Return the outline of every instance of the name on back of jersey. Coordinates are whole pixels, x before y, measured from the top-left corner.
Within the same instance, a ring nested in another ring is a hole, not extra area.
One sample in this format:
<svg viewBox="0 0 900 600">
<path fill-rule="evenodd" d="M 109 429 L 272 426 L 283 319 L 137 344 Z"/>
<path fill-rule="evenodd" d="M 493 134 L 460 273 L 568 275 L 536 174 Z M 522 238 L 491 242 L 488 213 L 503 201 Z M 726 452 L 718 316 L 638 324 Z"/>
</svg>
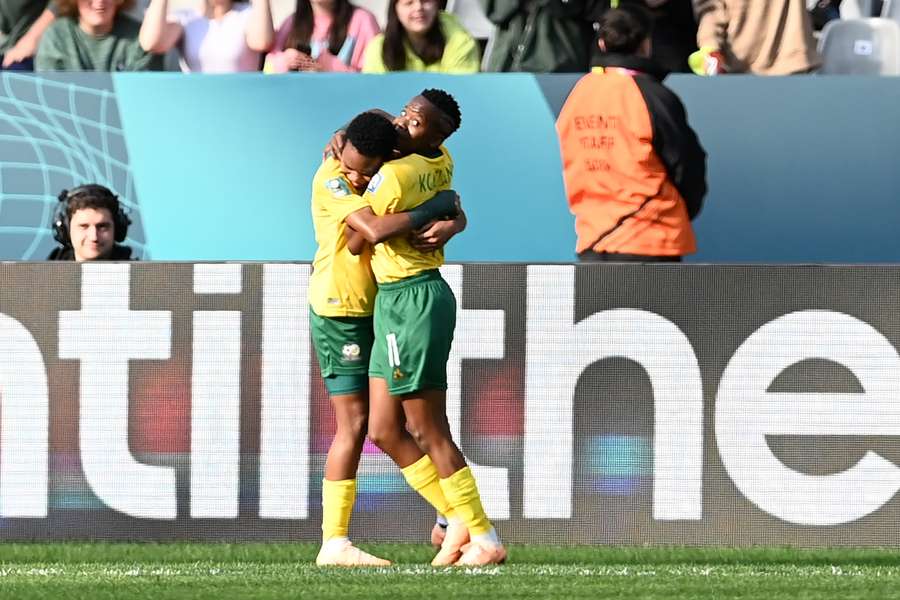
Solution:
<svg viewBox="0 0 900 600">
<path fill-rule="evenodd" d="M 452 167 L 445 167 L 432 170 L 418 175 L 419 191 L 424 193 L 449 186 L 452 180 L 453 172 Z"/>
</svg>

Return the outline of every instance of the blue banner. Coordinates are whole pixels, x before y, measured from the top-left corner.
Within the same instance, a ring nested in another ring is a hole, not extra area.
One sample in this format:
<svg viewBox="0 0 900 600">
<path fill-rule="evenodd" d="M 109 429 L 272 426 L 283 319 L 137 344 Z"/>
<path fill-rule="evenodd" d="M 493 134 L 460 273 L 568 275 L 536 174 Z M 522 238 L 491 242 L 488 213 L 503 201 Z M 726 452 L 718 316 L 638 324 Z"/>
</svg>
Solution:
<svg viewBox="0 0 900 600">
<path fill-rule="evenodd" d="M 258 75 L 184 77 L 178 74 L 147 77 L 141 74 L 122 74 L 115 81 L 154 259 L 172 260 L 309 260 L 315 251 L 309 207 L 312 176 L 321 162 L 322 150 L 332 133 L 361 111 L 376 107 L 395 113 L 423 88 L 440 87 L 455 95 L 462 108 L 462 128 L 446 142 L 455 162 L 454 187 L 460 192 L 469 220 L 469 230 L 448 248 L 448 259 L 464 261 L 569 261 L 572 257 L 575 236 L 565 202 L 553 116 L 534 78 L 529 75 L 485 75 L 472 77 L 408 74 L 377 76 L 322 74 L 277 77 Z"/>
<path fill-rule="evenodd" d="M 145 260 L 310 260 L 315 249 L 309 210 L 310 184 L 331 132 L 363 110 L 377 106 L 394 113 L 423 88 L 440 86 L 456 96 L 463 110 L 463 127 L 446 142 L 456 162 L 454 187 L 461 193 L 470 228 L 449 245 L 450 261 L 565 262 L 575 260 L 573 220 L 567 209 L 554 119 L 578 75 L 485 74 L 460 76 L 403 73 L 379 76 L 335 74 L 191 76 L 172 73 L 22 75 L 2 73 L 0 81 L 0 259 L 42 260 L 54 245 L 49 227 L 59 190 L 89 181 L 105 184 L 119 194 L 134 220 L 127 240 Z M 737 76 L 717 78 L 675 76 L 668 81 L 684 101 L 691 121 L 709 155 L 709 196 L 695 225 L 699 249 L 690 262 L 801 262 L 880 263 L 900 261 L 895 231 L 900 217 L 900 173 L 895 166 L 900 128 L 896 98 L 900 81 L 893 78 L 823 77 L 766 78 Z"/>
</svg>

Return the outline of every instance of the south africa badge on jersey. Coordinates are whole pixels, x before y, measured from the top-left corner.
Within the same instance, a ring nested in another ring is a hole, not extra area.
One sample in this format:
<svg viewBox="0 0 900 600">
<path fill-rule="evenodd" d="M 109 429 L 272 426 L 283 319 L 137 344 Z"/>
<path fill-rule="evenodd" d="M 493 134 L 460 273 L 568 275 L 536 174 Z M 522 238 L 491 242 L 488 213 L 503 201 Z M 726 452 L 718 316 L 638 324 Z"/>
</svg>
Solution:
<svg viewBox="0 0 900 600">
<path fill-rule="evenodd" d="M 325 185 L 333 197 L 343 197 L 351 195 L 352 193 L 349 186 L 345 180 L 339 176 L 326 181 Z"/>
</svg>

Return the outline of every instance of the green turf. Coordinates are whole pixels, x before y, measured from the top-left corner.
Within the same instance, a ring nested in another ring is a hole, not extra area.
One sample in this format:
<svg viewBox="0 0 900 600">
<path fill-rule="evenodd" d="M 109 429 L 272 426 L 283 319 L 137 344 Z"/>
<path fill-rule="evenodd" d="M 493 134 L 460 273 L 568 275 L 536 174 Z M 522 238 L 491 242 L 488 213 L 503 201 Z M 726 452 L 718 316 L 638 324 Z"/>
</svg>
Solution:
<svg viewBox="0 0 900 600">
<path fill-rule="evenodd" d="M 697 598 L 824 599 L 867 599 L 900 598 L 900 552 L 891 550 L 696 549 L 512 547 L 508 565 L 477 569 L 433 569 L 426 564 L 432 555 L 429 547 L 410 545 L 365 545 L 369 550 L 397 561 L 391 568 L 356 570 L 316 568 L 312 563 L 317 547 L 309 544 L 32 544 L 0 545 L 0 598 L 32 599 L 119 598 L 173 599 L 224 598 L 383 598 L 393 600 L 408 598 L 559 598 L 563 600 L 607 598 L 684 600 Z"/>
</svg>

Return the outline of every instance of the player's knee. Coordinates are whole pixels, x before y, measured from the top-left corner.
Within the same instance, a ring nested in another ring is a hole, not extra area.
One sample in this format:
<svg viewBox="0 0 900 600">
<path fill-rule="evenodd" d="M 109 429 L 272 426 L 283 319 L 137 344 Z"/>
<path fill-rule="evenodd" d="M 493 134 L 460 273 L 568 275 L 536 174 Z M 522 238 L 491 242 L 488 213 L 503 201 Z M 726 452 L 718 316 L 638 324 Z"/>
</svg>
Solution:
<svg viewBox="0 0 900 600">
<path fill-rule="evenodd" d="M 423 452 L 428 453 L 439 441 L 438 432 L 432 427 L 427 425 L 423 426 L 416 424 L 409 424 L 409 431 L 416 443 Z"/>
<path fill-rule="evenodd" d="M 388 453 L 396 444 L 400 437 L 400 433 L 396 426 L 387 425 L 382 423 L 370 422 L 368 428 L 368 437 L 375 446 Z"/>
<path fill-rule="evenodd" d="M 368 428 L 368 416 L 361 412 L 360 414 L 346 415 L 339 421 L 336 433 L 336 437 L 346 438 L 347 441 L 360 442 L 365 438 Z"/>
</svg>

